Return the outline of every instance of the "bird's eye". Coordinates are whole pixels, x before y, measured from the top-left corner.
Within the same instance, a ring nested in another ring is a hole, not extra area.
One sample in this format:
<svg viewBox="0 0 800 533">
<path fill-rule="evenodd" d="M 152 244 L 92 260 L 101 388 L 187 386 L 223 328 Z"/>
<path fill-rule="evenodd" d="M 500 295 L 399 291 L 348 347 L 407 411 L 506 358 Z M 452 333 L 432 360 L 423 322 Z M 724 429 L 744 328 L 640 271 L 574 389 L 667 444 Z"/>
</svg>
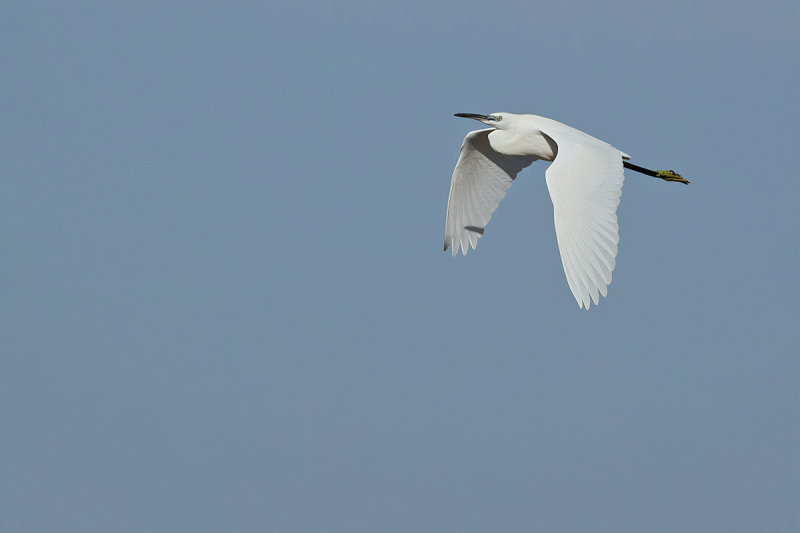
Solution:
<svg viewBox="0 0 800 533">
<path fill-rule="evenodd" d="M 500 115 L 495 115 L 495 121 L 499 122 L 500 121 L 502 120 L 502 116 Z"/>
</svg>

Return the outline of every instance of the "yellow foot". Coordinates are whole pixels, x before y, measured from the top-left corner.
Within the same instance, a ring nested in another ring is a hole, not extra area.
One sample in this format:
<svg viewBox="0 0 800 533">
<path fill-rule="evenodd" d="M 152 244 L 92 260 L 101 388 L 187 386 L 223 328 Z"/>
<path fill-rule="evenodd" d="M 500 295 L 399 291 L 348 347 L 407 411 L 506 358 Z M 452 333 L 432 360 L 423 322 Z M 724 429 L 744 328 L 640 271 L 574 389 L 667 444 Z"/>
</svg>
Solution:
<svg viewBox="0 0 800 533">
<path fill-rule="evenodd" d="M 671 170 L 658 170 L 656 172 L 658 177 L 666 181 L 672 181 L 687 184 L 691 183 L 680 175 Z"/>
</svg>

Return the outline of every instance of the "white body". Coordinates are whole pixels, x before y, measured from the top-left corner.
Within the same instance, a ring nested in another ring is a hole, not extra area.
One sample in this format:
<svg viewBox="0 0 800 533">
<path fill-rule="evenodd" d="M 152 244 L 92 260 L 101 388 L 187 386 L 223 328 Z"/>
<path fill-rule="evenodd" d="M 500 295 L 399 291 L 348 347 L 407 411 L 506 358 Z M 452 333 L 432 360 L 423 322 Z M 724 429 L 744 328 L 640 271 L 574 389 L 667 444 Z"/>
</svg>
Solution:
<svg viewBox="0 0 800 533">
<path fill-rule="evenodd" d="M 580 307 L 589 308 L 591 302 L 597 305 L 600 295 L 605 296 L 612 277 L 619 238 L 616 211 L 620 200 L 623 181 L 623 160 L 630 157 L 612 146 L 583 132 L 553 120 L 535 115 L 517 115 L 509 113 L 498 113 L 487 116 L 470 116 L 493 127 L 468 133 L 462 144 L 460 155 L 453 174 L 447 210 L 444 248 L 452 247 L 453 256 L 461 250 L 465 255 L 470 246 L 474 249 L 492 215 L 520 170 L 539 159 L 553 162 L 546 172 L 546 181 L 553 205 L 556 234 L 562 262 L 569 287 Z"/>
</svg>

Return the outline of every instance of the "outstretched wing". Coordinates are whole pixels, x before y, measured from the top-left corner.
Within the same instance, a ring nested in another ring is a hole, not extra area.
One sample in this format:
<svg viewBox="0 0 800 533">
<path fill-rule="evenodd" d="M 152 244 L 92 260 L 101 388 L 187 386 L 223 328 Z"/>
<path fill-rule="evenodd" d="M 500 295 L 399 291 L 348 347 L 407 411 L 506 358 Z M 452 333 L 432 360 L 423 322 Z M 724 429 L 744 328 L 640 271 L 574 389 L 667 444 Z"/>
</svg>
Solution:
<svg viewBox="0 0 800 533">
<path fill-rule="evenodd" d="M 489 128 L 468 133 L 462 144 L 459 158 L 453 173 L 448 202 L 444 243 L 444 251 L 452 246 L 452 255 L 456 255 L 460 248 L 465 255 L 470 245 L 474 248 L 497 207 L 520 170 L 530 165 L 537 158 L 525 156 L 510 156 L 498 153 L 491 148 L 488 137 L 494 128 Z"/>
<path fill-rule="evenodd" d="M 588 309 L 591 301 L 598 305 L 599 294 L 605 297 L 612 278 L 619 239 L 616 211 L 620 201 L 623 182 L 623 154 L 613 146 L 572 128 L 567 128 L 544 132 L 558 144 L 557 156 L 546 172 L 546 181 L 554 208 L 555 227 L 559 249 L 568 284 L 579 306 Z"/>
</svg>

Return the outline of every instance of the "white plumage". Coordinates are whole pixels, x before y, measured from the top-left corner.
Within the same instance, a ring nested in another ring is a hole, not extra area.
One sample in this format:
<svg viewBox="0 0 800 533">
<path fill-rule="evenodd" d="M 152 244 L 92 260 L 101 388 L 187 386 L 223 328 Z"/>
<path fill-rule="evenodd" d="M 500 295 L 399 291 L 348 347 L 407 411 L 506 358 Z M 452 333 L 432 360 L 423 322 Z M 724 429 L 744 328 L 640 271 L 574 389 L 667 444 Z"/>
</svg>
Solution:
<svg viewBox="0 0 800 533">
<path fill-rule="evenodd" d="M 547 186 L 553 203 L 555 227 L 560 254 L 568 285 L 580 307 L 588 309 L 592 301 L 597 306 L 600 295 L 605 296 L 612 278 L 619 239 L 616 211 L 620 201 L 623 182 L 623 160 L 630 157 L 609 144 L 564 124 L 540 116 L 498 113 L 491 115 L 457 114 L 462 117 L 475 119 L 493 127 L 469 132 L 464 140 L 452 178 L 447 210 L 444 249 L 452 248 L 454 257 L 460 249 L 465 255 L 470 246 L 474 249 L 492 215 L 519 172 L 538 159 L 553 161 L 546 173 Z"/>
</svg>

